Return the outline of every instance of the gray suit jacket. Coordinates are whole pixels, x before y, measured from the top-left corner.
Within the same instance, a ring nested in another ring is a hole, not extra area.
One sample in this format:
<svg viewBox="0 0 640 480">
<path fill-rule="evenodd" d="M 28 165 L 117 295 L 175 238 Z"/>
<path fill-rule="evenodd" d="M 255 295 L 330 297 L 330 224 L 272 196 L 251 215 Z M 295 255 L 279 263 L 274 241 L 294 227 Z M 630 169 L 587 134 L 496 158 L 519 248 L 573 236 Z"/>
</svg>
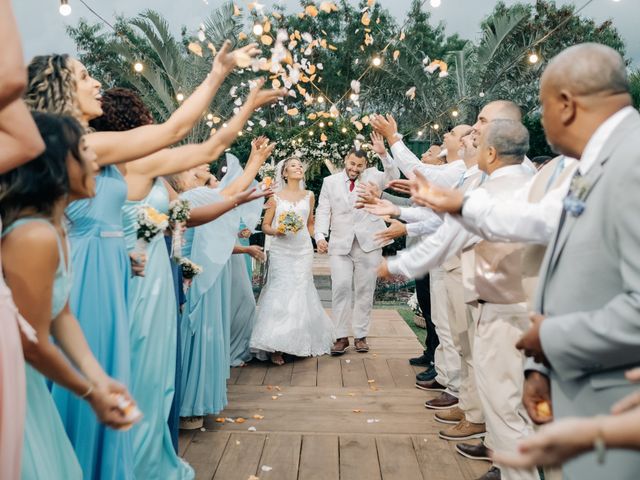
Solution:
<svg viewBox="0 0 640 480">
<path fill-rule="evenodd" d="M 640 387 L 632 385 L 623 377 L 626 369 L 640 365 L 640 115 L 636 112 L 626 117 L 603 148 L 597 161 L 581 181 L 587 190 L 584 212 L 578 216 L 564 213 L 554 240 L 548 247 L 541 269 L 535 308 L 547 316 L 540 333 L 543 349 L 551 365 L 552 398 L 555 417 L 590 416 L 608 413 L 613 403 Z M 605 465 L 598 465 L 593 454 L 585 455 L 567 464 L 564 469 L 565 478 L 582 480 L 607 478 L 619 480 L 640 479 L 640 453 L 614 451 L 608 453 Z"/>
</svg>

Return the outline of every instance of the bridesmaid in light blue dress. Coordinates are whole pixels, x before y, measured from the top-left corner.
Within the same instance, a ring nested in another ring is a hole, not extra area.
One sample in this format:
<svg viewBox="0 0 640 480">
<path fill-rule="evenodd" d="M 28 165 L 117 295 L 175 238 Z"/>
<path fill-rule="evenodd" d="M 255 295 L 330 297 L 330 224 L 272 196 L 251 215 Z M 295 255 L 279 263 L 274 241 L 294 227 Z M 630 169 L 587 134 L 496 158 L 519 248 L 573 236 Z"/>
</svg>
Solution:
<svg viewBox="0 0 640 480">
<path fill-rule="evenodd" d="M 136 478 L 154 478 L 171 480 L 193 479 L 194 470 L 177 456 L 173 446 L 168 420 L 174 395 L 174 389 L 177 347 L 177 333 L 175 327 L 177 313 L 172 272 L 163 234 L 158 234 L 147 246 L 146 253 L 145 276 L 132 279 L 129 294 L 129 307 L 132 372 L 131 386 L 132 392 L 145 416 L 132 430 Z M 168 214 L 169 206 L 169 194 L 162 180 L 156 179 L 147 197 L 139 201 L 127 200 L 123 208 L 123 220 L 128 250 L 133 250 L 136 242 L 136 217 L 139 207 L 149 205 L 161 213 Z"/>
<path fill-rule="evenodd" d="M 82 479 L 82 471 L 47 386 L 45 377 L 30 365 L 25 364 L 27 403 L 22 461 L 22 479 L 29 480 Z M 62 311 L 67 303 L 72 281 L 70 270 L 65 262 L 66 254 L 63 248 L 63 241 L 56 232 L 59 260 L 52 291 L 51 318 L 55 319 Z M 32 217 L 18 219 L 2 232 L 3 237 L 21 226 L 34 222 L 45 224 L 55 232 L 55 227 L 45 219 Z"/>
<path fill-rule="evenodd" d="M 77 317 L 90 347 L 108 374 L 125 385 L 130 385 L 129 320 L 127 306 L 127 298 L 131 273 L 129 256 L 125 247 L 121 210 L 127 195 L 126 183 L 116 167 L 107 165 L 101 169 L 96 181 L 96 197 L 89 199 L 76 201 L 67 206 L 66 213 L 69 220 L 69 235 L 71 246 L 71 262 L 75 277 L 70 300 L 71 309 Z M 65 427 L 87 479 L 125 480 L 134 478 L 131 432 L 115 431 L 100 424 L 87 404 L 64 388 L 54 384 L 52 392 Z"/>
<path fill-rule="evenodd" d="M 32 114 L 46 145 L 45 152 L 28 164 L 0 176 L 0 189 L 3 193 L 0 203 L 0 213 L 7 221 L 2 243 L 4 273 L 20 312 L 35 329 L 36 341 L 23 342 L 25 357 L 30 364 L 27 368 L 27 410 L 22 479 L 29 480 L 81 479 L 83 474 L 43 375 L 72 392 L 88 410 L 91 422 L 97 423 L 97 418 L 114 428 L 130 427 L 130 420 L 126 418 L 113 397 L 115 393 L 128 397 L 126 389 L 107 375 L 89 348 L 78 321 L 71 312 L 68 302 L 72 284 L 70 252 L 66 244 L 63 213 L 69 201 L 94 196 L 96 189 L 95 174 L 98 170 L 94 152 L 85 144 L 83 128 L 72 118 L 36 112 Z M 52 345 L 51 336 L 58 345 Z"/>
</svg>

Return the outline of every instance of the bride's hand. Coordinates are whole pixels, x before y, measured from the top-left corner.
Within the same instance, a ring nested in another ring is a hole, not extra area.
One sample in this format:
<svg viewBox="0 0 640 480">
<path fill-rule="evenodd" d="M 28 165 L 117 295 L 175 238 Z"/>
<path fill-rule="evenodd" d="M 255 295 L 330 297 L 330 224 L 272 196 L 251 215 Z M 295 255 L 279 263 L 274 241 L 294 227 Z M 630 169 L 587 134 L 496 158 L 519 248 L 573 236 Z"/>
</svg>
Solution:
<svg viewBox="0 0 640 480">
<path fill-rule="evenodd" d="M 258 261 L 263 262 L 266 260 L 266 256 L 261 246 L 256 245 L 253 245 L 246 247 L 245 252 L 247 254 Z"/>
</svg>

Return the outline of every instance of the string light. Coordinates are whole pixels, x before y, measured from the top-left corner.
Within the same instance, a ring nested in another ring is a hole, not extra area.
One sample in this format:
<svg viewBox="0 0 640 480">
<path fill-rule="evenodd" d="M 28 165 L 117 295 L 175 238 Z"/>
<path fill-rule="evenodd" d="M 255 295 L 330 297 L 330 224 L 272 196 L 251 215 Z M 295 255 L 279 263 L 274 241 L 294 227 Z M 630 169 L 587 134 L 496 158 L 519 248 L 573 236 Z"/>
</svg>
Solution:
<svg viewBox="0 0 640 480">
<path fill-rule="evenodd" d="M 439 8 L 437 7 L 441 6 L 441 0 L 430 0 L 430 5 L 434 8 Z"/>
<path fill-rule="evenodd" d="M 459 112 L 457 110 L 453 110 L 451 114 L 454 118 L 457 118 L 459 116 Z"/>
<path fill-rule="evenodd" d="M 341 129 L 342 133 L 346 133 L 347 132 L 347 128 L 344 127 Z"/>
<path fill-rule="evenodd" d="M 208 120 L 212 121 L 214 117 L 213 114 L 209 113 L 208 115 L 207 113 L 207 120 Z"/>
<path fill-rule="evenodd" d="M 323 104 L 325 102 L 325 98 L 322 96 L 318 96 L 317 101 L 319 104 Z"/>
<path fill-rule="evenodd" d="M 68 2 L 68 0 L 60 0 L 59 13 L 63 16 L 68 16 L 70 15 L 72 11 L 71 7 Z"/>
<path fill-rule="evenodd" d="M 480 98 L 484 98 L 485 97 L 485 93 L 484 92 L 480 92 L 479 95 Z"/>
<path fill-rule="evenodd" d="M 534 64 L 538 63 L 539 61 L 539 57 L 536 52 L 533 52 L 529 55 L 528 59 L 529 63 Z"/>
<path fill-rule="evenodd" d="M 324 128 L 325 127 L 325 123 L 324 122 L 320 122 L 319 125 L 320 128 Z"/>
<path fill-rule="evenodd" d="M 255 23 L 253 27 L 253 31 L 254 35 L 259 36 L 260 36 L 263 34 L 264 30 L 263 26 L 259 23 Z"/>
<path fill-rule="evenodd" d="M 435 123 L 437 124 L 434 124 L 432 128 L 435 130 L 439 130 L 440 127 L 439 124 Z"/>
<path fill-rule="evenodd" d="M 311 137 L 312 135 L 313 137 L 313 131 L 311 131 L 313 130 L 309 131 L 308 135 Z"/>
<path fill-rule="evenodd" d="M 181 92 L 180 92 L 176 95 L 176 99 L 179 103 L 180 102 L 184 101 L 185 97 L 183 93 Z"/>
<path fill-rule="evenodd" d="M 140 73 L 144 70 L 144 65 L 140 62 L 136 62 L 133 67 L 135 72 Z"/>
<path fill-rule="evenodd" d="M 222 127 L 225 128 L 229 127 L 227 126 L 229 125 L 225 122 L 226 123 L 223 123 Z"/>
<path fill-rule="evenodd" d="M 238 134 L 238 136 L 243 136 L 243 131 L 239 131 Z"/>
<path fill-rule="evenodd" d="M 418 131 L 417 134 L 420 138 L 423 134 L 423 131 Z"/>
<path fill-rule="evenodd" d="M 377 67 L 381 66 L 382 62 L 382 59 L 378 56 L 377 56 L 373 58 L 372 62 L 373 66 Z"/>
</svg>

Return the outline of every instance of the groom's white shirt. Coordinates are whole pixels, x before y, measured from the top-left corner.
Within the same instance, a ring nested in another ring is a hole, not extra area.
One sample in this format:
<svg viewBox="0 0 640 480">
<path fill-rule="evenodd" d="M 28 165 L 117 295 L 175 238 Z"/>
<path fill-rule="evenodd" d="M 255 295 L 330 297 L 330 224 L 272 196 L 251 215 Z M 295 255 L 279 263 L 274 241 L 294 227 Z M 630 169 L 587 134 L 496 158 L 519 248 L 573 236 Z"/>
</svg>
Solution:
<svg viewBox="0 0 640 480">
<path fill-rule="evenodd" d="M 315 228 L 315 241 L 323 240 L 331 232 L 329 255 L 347 255 L 351 250 L 355 236 L 363 252 L 370 252 L 380 248 L 389 243 L 381 243 L 375 240 L 375 234 L 386 229 L 385 222 L 379 217 L 355 208 L 357 196 L 357 189 L 349 190 L 350 182 L 344 169 L 338 173 L 329 176 L 324 179 L 316 211 Z M 356 186 L 361 182 L 372 182 L 382 190 L 390 181 L 400 178 L 400 171 L 386 159 L 382 159 L 384 171 L 380 171 L 374 167 L 366 169 L 356 181 Z"/>
</svg>

